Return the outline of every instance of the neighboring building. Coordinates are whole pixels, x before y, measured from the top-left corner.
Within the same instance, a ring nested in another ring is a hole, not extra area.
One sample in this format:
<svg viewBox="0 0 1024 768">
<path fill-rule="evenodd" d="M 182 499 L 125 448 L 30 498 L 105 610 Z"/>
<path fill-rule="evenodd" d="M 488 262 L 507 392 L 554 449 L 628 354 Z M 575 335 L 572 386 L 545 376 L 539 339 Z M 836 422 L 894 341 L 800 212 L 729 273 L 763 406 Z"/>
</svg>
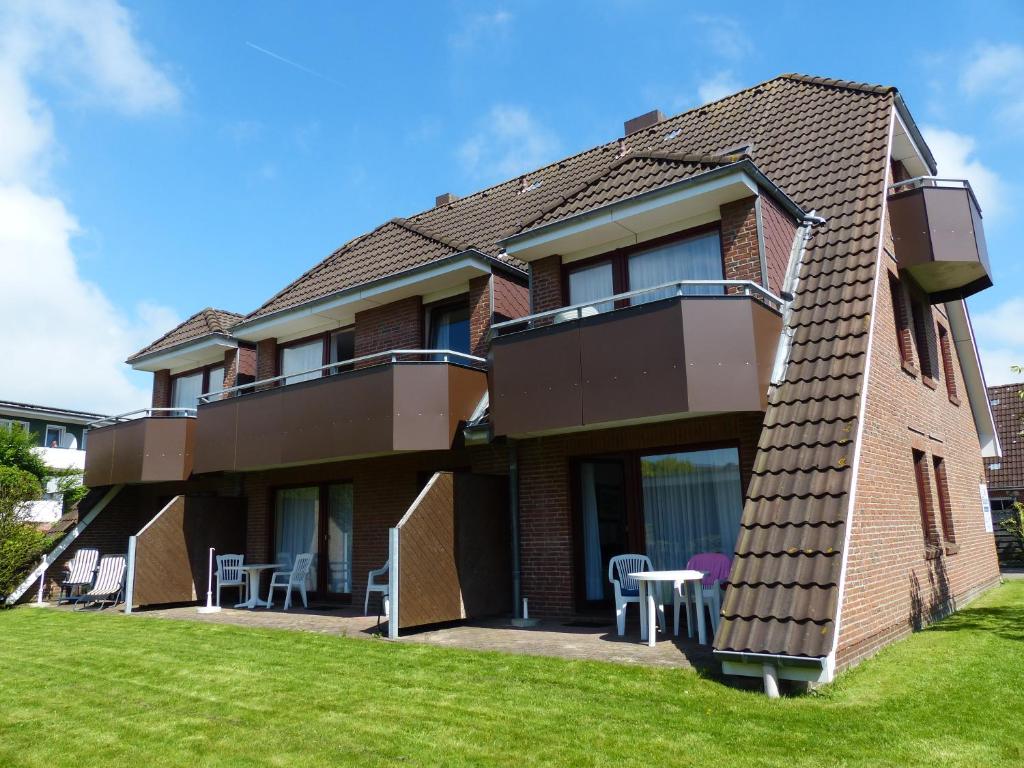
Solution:
<svg viewBox="0 0 1024 768">
<path fill-rule="evenodd" d="M 88 437 L 88 425 L 95 420 L 104 418 L 102 414 L 4 401 L 0 401 L 0 427 L 15 425 L 31 433 L 37 446 L 36 450 L 42 457 L 47 465 L 55 469 L 84 469 L 86 444 Z M 42 500 L 32 502 L 29 518 L 34 523 L 49 526 L 61 518 L 63 511 L 63 494 L 57 491 L 57 481 L 49 481 Z"/>
<path fill-rule="evenodd" d="M 1024 383 L 988 387 L 988 394 L 997 429 L 1003 456 L 986 459 L 985 464 L 987 486 L 995 528 L 997 547 L 1001 561 L 1019 563 L 1024 559 L 1024 553 L 1018 551 L 1012 537 L 997 524 L 1013 511 L 1013 503 L 1024 500 L 1024 402 L 1020 395 Z"/>
<path fill-rule="evenodd" d="M 898 92 L 891 88 L 788 74 L 666 120 L 658 111 L 627 121 L 623 137 L 463 198 L 441 194 L 432 208 L 354 238 L 246 316 L 206 309 L 128 361 L 154 375 L 152 416 L 95 429 L 85 471 L 94 496 L 76 543 L 124 553 L 136 532 L 133 604 L 186 600 L 205 588 L 205 574 L 186 553 L 237 546 L 257 562 L 317 554 L 311 585 L 320 599 L 362 600 L 368 573 L 390 557 L 394 629 L 503 611 L 526 596 L 533 616 L 562 616 L 609 608 L 608 559 L 619 552 L 647 551 L 657 567 L 679 568 L 697 551 L 722 551 L 735 557 L 714 647 L 727 673 L 821 681 L 997 583 L 999 572 L 979 493 L 983 458 L 999 451 L 964 297 L 990 285 L 979 210 L 967 183 L 937 182 L 935 163 Z M 152 571 L 158 541 L 173 541 L 184 575 Z"/>
</svg>

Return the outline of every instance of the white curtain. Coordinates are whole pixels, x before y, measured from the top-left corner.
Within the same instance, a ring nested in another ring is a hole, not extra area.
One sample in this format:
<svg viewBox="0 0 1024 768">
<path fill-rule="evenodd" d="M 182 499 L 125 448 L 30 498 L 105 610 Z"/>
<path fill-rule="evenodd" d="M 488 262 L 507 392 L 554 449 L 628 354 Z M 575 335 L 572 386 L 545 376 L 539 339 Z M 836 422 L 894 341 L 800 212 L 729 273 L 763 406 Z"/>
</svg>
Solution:
<svg viewBox="0 0 1024 768">
<path fill-rule="evenodd" d="M 304 488 L 284 489 L 278 491 L 275 518 L 275 541 L 277 553 L 287 555 L 293 564 L 298 554 L 307 553 L 314 553 L 313 567 L 307 580 L 307 588 L 313 590 L 316 586 L 318 508 L 318 487 L 305 487 Z"/>
<path fill-rule="evenodd" d="M 723 280 L 723 266 L 718 232 L 710 233 L 680 241 L 673 242 L 631 255 L 628 264 L 630 290 L 637 290 L 679 280 Z M 632 304 L 640 304 L 675 295 L 673 288 L 637 296 L 632 300 Z M 715 286 L 692 286 L 684 290 L 684 295 L 721 295 L 725 289 Z"/>
<path fill-rule="evenodd" d="M 171 408 L 196 408 L 199 395 L 202 394 L 202 385 L 203 377 L 201 372 L 183 376 L 179 376 L 172 379 Z"/>
<path fill-rule="evenodd" d="M 353 486 L 349 484 L 330 485 L 328 501 L 328 590 L 334 593 L 351 593 L 353 502 Z"/>
<path fill-rule="evenodd" d="M 208 375 L 209 382 L 207 392 L 216 392 L 223 389 L 225 385 L 224 376 L 225 370 L 223 366 L 209 368 Z M 222 398 L 221 394 L 211 399 L 216 400 Z"/>
<path fill-rule="evenodd" d="M 641 469 L 646 540 L 646 549 L 656 569 L 682 569 L 693 554 L 707 552 L 720 552 L 731 556 L 734 550 L 743 504 L 737 449 L 725 448 L 641 457 Z"/>
<path fill-rule="evenodd" d="M 613 269 L 610 261 L 569 272 L 569 301 L 571 305 L 591 303 L 604 298 L 614 295 Z M 594 305 L 601 312 L 610 310 L 613 305 L 610 301 Z"/>
<path fill-rule="evenodd" d="M 323 343 L 320 339 L 295 346 L 282 348 L 281 374 L 287 376 L 284 383 L 291 384 L 318 378 L 322 375 L 321 371 L 311 369 L 319 369 L 323 364 Z"/>
<path fill-rule="evenodd" d="M 604 595 L 605 575 L 603 570 L 594 467 L 592 463 L 586 462 L 580 465 L 581 475 L 581 486 L 585 569 L 585 588 L 587 600 L 601 600 Z"/>
</svg>

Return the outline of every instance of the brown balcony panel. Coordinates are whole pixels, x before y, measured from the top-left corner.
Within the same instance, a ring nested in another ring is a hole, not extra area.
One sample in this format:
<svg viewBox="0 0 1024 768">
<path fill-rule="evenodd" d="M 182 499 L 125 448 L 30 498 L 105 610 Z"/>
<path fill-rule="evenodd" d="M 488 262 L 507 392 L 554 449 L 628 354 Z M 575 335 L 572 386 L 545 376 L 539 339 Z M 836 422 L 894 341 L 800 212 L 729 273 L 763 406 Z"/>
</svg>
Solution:
<svg viewBox="0 0 1024 768">
<path fill-rule="evenodd" d="M 402 451 L 450 449 L 460 422 L 468 418 L 486 390 L 486 375 L 481 371 L 440 363 L 403 363 L 375 366 L 201 405 L 198 411 L 196 472 L 237 471 L 319 462 Z"/>
<path fill-rule="evenodd" d="M 910 275 L 928 295 L 932 303 L 941 303 L 964 298 L 992 286 L 981 215 L 973 195 L 966 187 L 932 187 L 924 186 L 893 194 L 888 200 L 896 258 L 900 269 Z"/>
<path fill-rule="evenodd" d="M 781 325 L 780 314 L 745 296 L 697 296 L 670 299 L 496 338 L 492 345 L 491 384 L 491 416 L 496 435 L 523 436 L 677 417 L 687 414 L 763 410 Z"/>
<path fill-rule="evenodd" d="M 178 417 L 147 417 L 90 430 L 88 450 L 86 454 L 84 483 L 89 487 L 123 484 L 155 482 L 180 481 L 188 478 L 192 472 L 195 419 Z"/>
</svg>

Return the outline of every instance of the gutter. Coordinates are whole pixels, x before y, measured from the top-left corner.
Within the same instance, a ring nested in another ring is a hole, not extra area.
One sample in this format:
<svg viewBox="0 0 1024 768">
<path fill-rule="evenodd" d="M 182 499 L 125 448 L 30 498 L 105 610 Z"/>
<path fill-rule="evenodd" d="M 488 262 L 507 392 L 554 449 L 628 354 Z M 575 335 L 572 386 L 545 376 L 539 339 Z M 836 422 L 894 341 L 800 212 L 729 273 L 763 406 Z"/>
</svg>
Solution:
<svg viewBox="0 0 1024 768">
<path fill-rule="evenodd" d="M 935 176 L 938 172 L 936 161 L 922 134 L 905 103 L 900 92 L 894 88 L 894 104 L 904 125 L 911 134 L 913 140 L 929 168 L 931 175 Z"/>
</svg>

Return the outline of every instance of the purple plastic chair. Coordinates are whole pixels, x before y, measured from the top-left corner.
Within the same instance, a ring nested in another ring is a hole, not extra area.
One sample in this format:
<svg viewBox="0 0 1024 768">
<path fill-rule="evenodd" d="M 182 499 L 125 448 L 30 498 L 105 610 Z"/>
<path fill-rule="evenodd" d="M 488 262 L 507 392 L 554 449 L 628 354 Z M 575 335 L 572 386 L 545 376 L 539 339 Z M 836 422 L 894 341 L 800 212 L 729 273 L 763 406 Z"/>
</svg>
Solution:
<svg viewBox="0 0 1024 768">
<path fill-rule="evenodd" d="M 717 632 L 721 610 L 721 589 L 728 580 L 731 569 L 731 558 L 719 552 L 697 553 L 690 558 L 686 565 L 687 570 L 698 570 L 705 574 L 701 582 L 703 600 L 710 613 L 713 632 Z M 695 602 L 690 592 L 686 590 L 685 584 L 676 584 L 673 596 L 674 608 L 674 634 L 679 635 L 680 604 L 685 603 L 687 614 L 688 636 L 693 637 L 695 622 Z"/>
</svg>

